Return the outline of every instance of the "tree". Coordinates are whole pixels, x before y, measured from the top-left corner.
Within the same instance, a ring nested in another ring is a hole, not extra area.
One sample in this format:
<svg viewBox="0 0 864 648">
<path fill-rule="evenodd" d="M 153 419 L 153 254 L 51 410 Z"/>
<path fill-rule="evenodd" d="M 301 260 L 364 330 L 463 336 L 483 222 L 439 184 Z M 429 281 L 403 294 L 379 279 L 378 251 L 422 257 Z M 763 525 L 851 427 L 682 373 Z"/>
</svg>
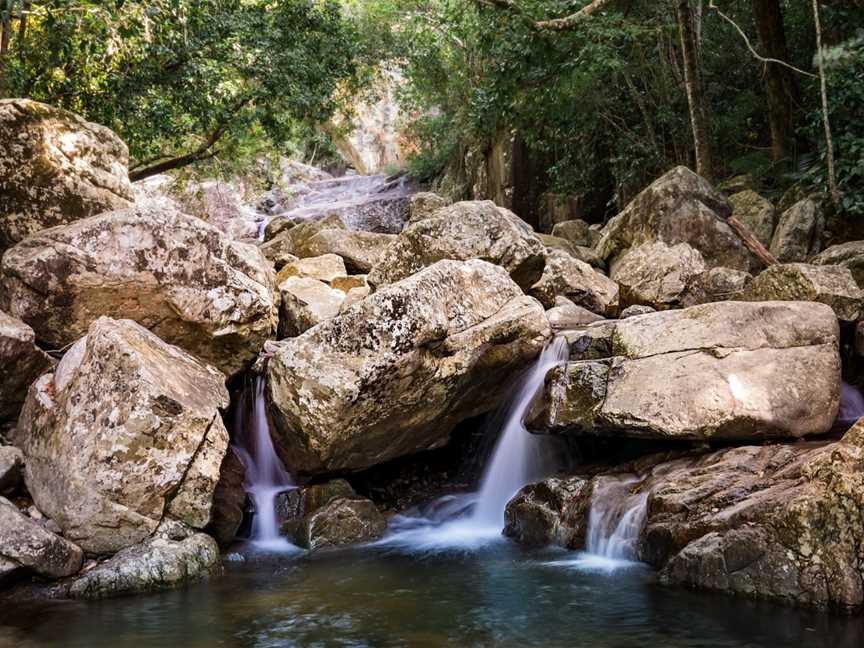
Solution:
<svg viewBox="0 0 864 648">
<path fill-rule="evenodd" d="M 688 102 L 697 171 L 699 175 L 709 180 L 713 180 L 713 159 L 707 106 L 702 84 L 702 78 L 699 62 L 699 45 L 693 12 L 689 0 L 677 0 L 676 13 L 681 44 L 685 85 Z"/>
</svg>

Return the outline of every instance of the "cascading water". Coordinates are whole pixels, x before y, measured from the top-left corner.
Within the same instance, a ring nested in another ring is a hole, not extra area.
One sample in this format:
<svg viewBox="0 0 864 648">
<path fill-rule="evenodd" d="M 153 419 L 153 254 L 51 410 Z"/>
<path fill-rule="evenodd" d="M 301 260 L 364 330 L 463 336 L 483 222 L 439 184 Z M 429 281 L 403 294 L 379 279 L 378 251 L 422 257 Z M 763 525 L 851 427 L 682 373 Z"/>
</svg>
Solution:
<svg viewBox="0 0 864 648">
<path fill-rule="evenodd" d="M 250 390 L 244 391 L 235 419 L 237 444 L 235 449 L 245 468 L 245 488 L 254 503 L 255 511 L 252 524 L 251 539 L 257 547 L 272 550 L 297 549 L 280 536 L 276 512 L 276 497 L 281 493 L 294 487 L 292 478 L 275 452 L 267 420 L 264 393 L 266 379 L 262 376 L 256 376 Z"/>
<path fill-rule="evenodd" d="M 647 493 L 635 493 L 631 492 L 634 485 L 638 483 L 638 478 L 623 479 L 610 477 L 597 479 L 592 497 L 587 542 L 587 550 L 590 555 L 616 561 L 637 559 L 636 544 L 645 522 L 647 503 Z"/>
<path fill-rule="evenodd" d="M 503 421 L 501 432 L 481 481 L 480 491 L 466 495 L 446 497 L 428 508 L 426 515 L 398 516 L 391 521 L 392 534 L 382 542 L 393 544 L 403 544 L 413 548 L 430 549 L 457 547 L 475 547 L 500 538 L 504 525 L 504 512 L 508 501 L 527 483 L 545 477 L 557 469 L 557 439 L 534 435 L 525 430 L 524 421 L 528 408 L 550 369 L 567 359 L 570 350 L 564 336 L 558 336 L 550 343 L 524 376 L 499 420 Z"/>
</svg>

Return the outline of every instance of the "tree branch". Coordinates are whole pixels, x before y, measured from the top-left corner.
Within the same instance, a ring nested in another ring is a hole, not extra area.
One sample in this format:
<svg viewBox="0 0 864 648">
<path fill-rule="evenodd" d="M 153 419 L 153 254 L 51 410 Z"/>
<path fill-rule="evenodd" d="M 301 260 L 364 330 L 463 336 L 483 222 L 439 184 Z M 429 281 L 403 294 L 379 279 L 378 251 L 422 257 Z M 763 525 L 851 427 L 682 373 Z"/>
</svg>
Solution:
<svg viewBox="0 0 864 648">
<path fill-rule="evenodd" d="M 602 9 L 613 0 L 595 0 L 581 9 L 568 16 L 560 18 L 536 22 L 538 28 L 560 31 L 566 31 L 574 29 L 579 23 L 583 19 L 592 15 L 602 10 Z"/>
</svg>

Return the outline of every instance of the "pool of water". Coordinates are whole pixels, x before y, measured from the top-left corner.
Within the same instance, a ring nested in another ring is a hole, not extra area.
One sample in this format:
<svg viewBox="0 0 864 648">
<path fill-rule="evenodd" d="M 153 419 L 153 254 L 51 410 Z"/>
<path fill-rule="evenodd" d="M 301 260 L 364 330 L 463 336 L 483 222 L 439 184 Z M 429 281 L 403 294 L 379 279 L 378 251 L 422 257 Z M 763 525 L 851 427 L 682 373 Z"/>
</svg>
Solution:
<svg viewBox="0 0 864 648">
<path fill-rule="evenodd" d="M 471 646 L 710 647 L 763 647 L 806 646 L 839 648 L 864 646 L 864 620 L 657 586 L 651 571 L 641 565 L 612 562 L 555 550 L 527 551 L 501 539 L 470 550 L 441 547 L 423 550 L 396 543 L 314 555 L 303 554 L 263 555 L 241 547 L 234 560 L 225 562 L 225 575 L 175 591 L 92 603 L 62 601 L 0 608 L 0 646 L 142 647 L 155 646 L 375 646 Z"/>
</svg>

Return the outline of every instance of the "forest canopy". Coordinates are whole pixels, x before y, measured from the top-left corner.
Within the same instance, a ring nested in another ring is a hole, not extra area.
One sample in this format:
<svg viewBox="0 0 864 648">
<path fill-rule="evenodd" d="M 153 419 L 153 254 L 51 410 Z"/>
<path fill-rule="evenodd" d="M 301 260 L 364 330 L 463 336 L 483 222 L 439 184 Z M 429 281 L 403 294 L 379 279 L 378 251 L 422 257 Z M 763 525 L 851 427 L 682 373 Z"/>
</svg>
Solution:
<svg viewBox="0 0 864 648">
<path fill-rule="evenodd" d="M 91 2 L 74 0 L 2 0 L 2 95 L 29 97 L 74 110 L 119 132 L 130 145 L 134 177 L 220 155 L 237 158 L 237 150 L 293 145 L 297 150 L 324 137 L 318 127 L 339 107 L 347 109 L 379 68 L 398 68 L 406 81 L 400 95 L 407 130 L 419 151 L 409 163 L 415 176 L 428 181 L 464 165 L 465 155 L 505 134 L 517 137 L 531 158 L 538 188 L 581 196 L 591 214 L 609 214 L 651 180 L 675 164 L 689 165 L 716 181 L 744 173 L 758 178 L 766 192 L 778 194 L 795 184 L 830 193 L 828 160 L 833 158 L 838 207 L 852 217 L 864 217 L 864 6 L 859 0 L 663 0 L 342 0 L 168 0 Z"/>
</svg>

